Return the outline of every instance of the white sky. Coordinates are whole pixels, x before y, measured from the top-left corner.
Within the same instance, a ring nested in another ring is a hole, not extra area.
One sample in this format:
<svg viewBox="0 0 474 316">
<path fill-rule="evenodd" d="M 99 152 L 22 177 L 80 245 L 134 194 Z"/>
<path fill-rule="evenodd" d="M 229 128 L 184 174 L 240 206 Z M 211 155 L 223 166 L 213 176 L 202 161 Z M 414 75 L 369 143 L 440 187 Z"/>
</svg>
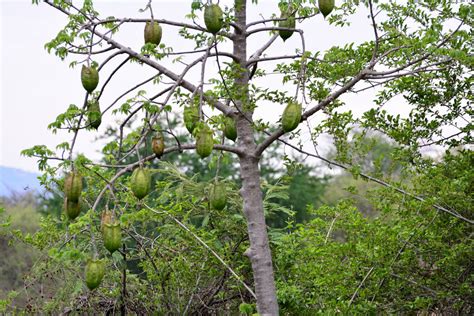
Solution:
<svg viewBox="0 0 474 316">
<path fill-rule="evenodd" d="M 71 69 L 68 65 L 71 59 L 63 62 L 53 54 L 48 54 L 43 47 L 45 43 L 52 39 L 65 24 L 66 20 L 63 14 L 45 4 L 31 5 L 31 1 L 0 1 L 0 64 L 1 70 L 0 95 L 0 165 L 36 171 L 36 160 L 20 156 L 21 150 L 41 143 L 53 149 L 59 143 L 71 140 L 72 134 L 58 132 L 55 136 L 46 127 L 50 123 L 72 103 L 81 107 L 85 93 L 80 82 L 80 68 Z M 298 25 L 305 31 L 307 49 L 324 51 L 332 46 L 353 42 L 358 43 L 372 38 L 372 30 L 366 11 L 362 11 L 351 18 L 353 24 L 349 31 L 331 26 L 320 16 Z M 106 107 L 121 93 L 154 73 L 152 69 L 135 64 L 124 66 L 108 86 L 101 100 L 101 107 Z M 101 1 L 96 0 L 95 4 L 102 17 L 112 16 L 121 17 L 148 17 L 148 13 L 139 13 L 138 9 L 145 7 L 147 0 L 136 1 Z M 173 20 L 184 21 L 184 15 L 189 13 L 191 0 L 173 1 L 166 0 L 160 1 L 154 0 L 153 5 L 155 17 Z M 122 27 L 115 38 L 124 44 L 138 51 L 143 43 L 143 24 L 129 24 Z M 101 147 L 99 143 L 94 141 L 96 132 L 81 131 L 75 149 L 94 159 L 101 157 L 97 152 Z M 299 36 L 295 34 L 284 43 L 279 38 L 272 48 L 267 51 L 267 55 L 293 54 L 295 48 L 300 46 Z M 260 14 L 268 18 L 272 12 L 277 12 L 277 1 L 260 1 L 257 8 L 250 4 L 249 21 L 258 20 Z M 185 45 L 175 34 L 178 29 L 163 25 L 163 42 L 169 46 L 174 46 L 176 51 L 194 47 Z M 359 113 L 371 105 L 372 95 L 363 94 L 345 99 Z M 274 122 L 278 119 L 283 107 L 276 109 L 263 106 L 257 110 L 256 115 Z M 251 38 L 248 53 L 249 57 L 268 37 L 268 33 L 262 33 Z M 124 57 L 119 57 L 104 68 L 101 79 L 105 80 L 106 74 L 122 61 Z M 188 79 L 197 83 L 200 66 L 198 66 Z M 174 71 L 179 73 L 183 65 L 166 63 Z M 279 81 L 274 79 L 265 79 L 265 85 L 280 85 Z M 113 123 L 110 113 L 103 118 L 103 125 Z M 311 121 L 313 126 L 320 118 L 317 117 Z M 209 67 L 215 67 L 215 62 L 208 62 Z M 231 2 L 221 0 L 221 5 Z"/>
</svg>

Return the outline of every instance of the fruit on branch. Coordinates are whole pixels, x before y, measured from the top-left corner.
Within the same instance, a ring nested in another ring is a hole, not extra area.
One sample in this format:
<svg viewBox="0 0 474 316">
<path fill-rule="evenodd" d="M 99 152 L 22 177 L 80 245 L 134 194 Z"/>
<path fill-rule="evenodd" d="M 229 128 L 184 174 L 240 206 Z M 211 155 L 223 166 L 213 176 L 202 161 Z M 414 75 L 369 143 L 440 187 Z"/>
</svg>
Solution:
<svg viewBox="0 0 474 316">
<path fill-rule="evenodd" d="M 78 203 L 83 187 L 82 179 L 82 175 L 79 173 L 74 171 L 67 174 L 65 179 L 64 188 L 65 195 L 68 200 L 69 201 Z"/>
<path fill-rule="evenodd" d="M 84 65 L 83 64 L 81 71 L 81 81 L 84 88 L 88 93 L 92 93 L 97 86 L 99 81 L 99 74 L 97 69 L 92 67 L 88 67 Z"/>
<path fill-rule="evenodd" d="M 156 132 L 152 139 L 152 150 L 155 155 L 159 158 L 163 155 L 165 147 L 165 146 L 163 133 L 160 131 L 157 132 Z"/>
<path fill-rule="evenodd" d="M 211 186 L 209 193 L 209 201 L 212 208 L 216 210 L 221 210 L 225 208 L 227 200 L 227 194 L 225 185 L 222 183 L 216 183 Z"/>
<path fill-rule="evenodd" d="M 77 202 L 76 202 L 69 200 L 66 196 L 64 199 L 64 210 L 67 216 L 70 220 L 73 220 L 80 214 L 81 210 L 81 204 L 79 199 Z"/>
<path fill-rule="evenodd" d="M 157 45 L 161 42 L 162 34 L 162 29 L 158 22 L 153 22 L 153 24 L 150 22 L 146 22 L 146 24 L 144 30 L 144 36 L 145 44 L 150 43 Z"/>
<path fill-rule="evenodd" d="M 215 4 L 209 4 L 211 5 L 206 5 L 204 11 L 204 20 L 206 27 L 208 31 L 214 34 L 218 33 L 221 29 L 223 25 L 223 13 L 219 5 Z"/>
<path fill-rule="evenodd" d="M 105 264 L 102 260 L 98 259 L 89 259 L 85 267 L 85 280 L 87 287 L 91 290 L 97 288 L 100 284 L 102 280 L 105 273 Z"/>
<path fill-rule="evenodd" d="M 282 19 L 287 19 L 285 20 L 281 20 L 279 23 L 279 27 L 284 28 L 289 28 L 294 29 L 296 25 L 295 22 L 295 17 L 289 12 L 282 12 L 281 16 L 279 17 Z M 294 32 L 293 30 L 279 30 L 279 36 L 285 41 L 290 37 L 291 37 Z"/>
<path fill-rule="evenodd" d="M 103 233 L 104 226 L 107 222 L 109 224 L 113 222 L 113 220 L 114 216 L 112 211 L 108 210 L 104 210 L 101 214 L 101 224 L 100 228 L 102 233 Z"/>
<path fill-rule="evenodd" d="M 302 108 L 301 104 L 298 103 L 293 101 L 290 101 L 284 111 L 282 117 L 281 122 L 283 131 L 285 132 L 289 132 L 295 129 L 299 124 L 301 120 Z"/>
<path fill-rule="evenodd" d="M 325 17 L 331 13 L 334 8 L 335 4 L 335 1 L 333 0 L 319 0 L 318 3 L 319 9 L 320 11 L 323 15 Z"/>
<path fill-rule="evenodd" d="M 151 177 L 149 172 L 147 168 L 139 167 L 133 171 L 131 178 L 131 189 L 134 195 L 139 199 L 141 199 L 145 197 L 150 191 L 151 181 Z"/>
<path fill-rule="evenodd" d="M 224 136 L 229 139 L 235 142 L 235 141 L 237 137 L 237 133 L 236 124 L 234 119 L 230 117 L 225 117 L 224 122 Z"/>
<path fill-rule="evenodd" d="M 121 230 L 120 223 L 118 220 L 112 220 L 111 222 L 107 223 L 103 223 L 102 234 L 104 245 L 104 247 L 112 253 L 117 250 L 119 249 L 122 244 Z"/>
<path fill-rule="evenodd" d="M 212 152 L 212 151 L 214 144 L 213 133 L 212 131 L 207 124 L 203 124 L 200 129 L 196 136 L 196 150 L 199 155 L 201 158 L 205 158 L 209 156 Z"/>
<path fill-rule="evenodd" d="M 184 111 L 184 122 L 186 127 L 188 131 L 192 134 L 199 120 L 199 107 L 194 105 L 189 105 L 191 106 L 185 106 Z"/>
<path fill-rule="evenodd" d="M 99 103 L 96 99 L 92 101 L 88 102 L 87 113 L 88 120 L 88 124 L 95 129 L 99 129 L 98 128 L 101 124 L 101 112 L 100 108 Z"/>
</svg>

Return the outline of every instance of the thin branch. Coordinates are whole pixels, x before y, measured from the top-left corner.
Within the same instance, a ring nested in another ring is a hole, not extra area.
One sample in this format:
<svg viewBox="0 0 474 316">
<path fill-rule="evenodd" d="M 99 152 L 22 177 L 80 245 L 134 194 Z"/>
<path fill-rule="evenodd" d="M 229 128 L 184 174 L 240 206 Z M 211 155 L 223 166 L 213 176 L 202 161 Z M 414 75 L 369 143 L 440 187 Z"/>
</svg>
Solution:
<svg viewBox="0 0 474 316">
<path fill-rule="evenodd" d="M 200 243 L 214 255 L 231 273 L 249 292 L 256 300 L 257 298 L 254 292 L 236 273 L 214 250 L 205 243 L 202 239 L 189 229 L 186 225 L 170 214 L 168 212 L 164 211 L 161 212 L 154 209 L 149 206 L 145 203 L 143 205 L 153 212 L 157 214 L 165 214 L 172 219 L 180 226 L 194 237 Z"/>
</svg>

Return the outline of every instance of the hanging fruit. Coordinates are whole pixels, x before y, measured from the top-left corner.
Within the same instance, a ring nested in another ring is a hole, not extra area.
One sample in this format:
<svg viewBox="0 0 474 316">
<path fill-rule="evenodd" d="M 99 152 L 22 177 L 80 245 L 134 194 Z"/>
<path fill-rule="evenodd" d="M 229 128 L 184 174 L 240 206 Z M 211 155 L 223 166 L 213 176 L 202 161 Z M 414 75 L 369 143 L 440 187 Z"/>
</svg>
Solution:
<svg viewBox="0 0 474 316">
<path fill-rule="evenodd" d="M 282 123 L 282 128 L 284 132 L 289 132 L 295 129 L 299 124 L 301 120 L 301 116 L 302 108 L 301 104 L 300 104 L 296 102 L 290 101 L 284 111 L 282 117 L 281 121 Z"/>
<path fill-rule="evenodd" d="M 189 132 L 189 133 L 193 134 L 193 132 L 199 120 L 199 107 L 197 106 L 192 105 L 188 106 L 185 106 L 184 111 L 184 122 L 186 127 Z"/>
<path fill-rule="evenodd" d="M 146 24 L 144 30 L 144 34 L 145 44 L 150 43 L 157 45 L 161 42 L 162 34 L 162 29 L 158 22 L 153 22 L 153 24 L 150 22 L 146 22 Z"/>
<path fill-rule="evenodd" d="M 156 132 L 152 139 L 152 150 L 155 155 L 159 158 L 163 155 L 165 147 L 165 146 L 163 133 L 160 131 L 157 132 Z"/>
<path fill-rule="evenodd" d="M 225 208 L 227 200 L 227 194 L 225 185 L 222 183 L 216 183 L 211 186 L 209 193 L 209 199 L 211 207 L 216 210 L 221 210 Z"/>
<path fill-rule="evenodd" d="M 103 233 L 104 226 L 106 223 L 109 224 L 113 222 L 113 218 L 114 218 L 113 212 L 107 209 L 107 210 L 102 211 L 101 216 L 101 224 L 100 229 L 101 227 L 101 232 Z"/>
<path fill-rule="evenodd" d="M 84 65 L 83 64 L 81 71 L 81 81 L 84 88 L 88 93 L 92 93 L 97 86 L 99 81 L 99 74 L 97 69 L 92 67 L 88 67 Z"/>
<path fill-rule="evenodd" d="M 318 3 L 319 9 L 322 14 L 323 14 L 324 18 L 330 14 L 334 8 L 335 4 L 335 1 L 333 0 L 319 0 Z"/>
<path fill-rule="evenodd" d="M 121 231 L 120 222 L 116 220 L 109 223 L 105 223 L 103 224 L 102 235 L 105 248 L 111 252 L 109 253 L 112 253 L 120 248 L 122 244 L 121 235 Z"/>
<path fill-rule="evenodd" d="M 73 202 L 78 202 L 81 195 L 82 189 L 83 189 L 82 176 L 80 173 L 74 171 L 67 174 L 65 180 L 64 187 L 64 191 L 68 201 Z"/>
<path fill-rule="evenodd" d="M 235 142 L 235 141 L 237 138 L 237 133 L 236 124 L 234 119 L 230 117 L 226 117 L 224 120 L 224 136 L 229 139 Z"/>
<path fill-rule="evenodd" d="M 80 214 L 81 210 L 81 205 L 79 200 L 76 202 L 68 200 L 68 199 L 66 196 L 64 199 L 64 210 L 67 216 L 70 220 L 73 220 Z"/>
<path fill-rule="evenodd" d="M 95 129 L 98 129 L 101 123 L 101 112 L 100 108 L 99 103 L 96 99 L 92 101 L 88 102 L 87 113 L 88 121 L 89 125 Z"/>
<path fill-rule="evenodd" d="M 223 25 L 223 13 L 219 5 L 215 4 L 209 4 L 211 5 L 206 5 L 204 11 L 204 20 L 206 27 L 208 31 L 214 34 L 218 33 L 221 29 Z"/>
<path fill-rule="evenodd" d="M 100 284 L 102 280 L 105 273 L 105 264 L 102 260 L 98 259 L 89 259 L 85 267 L 85 280 L 87 287 L 91 290 L 97 288 Z"/>
<path fill-rule="evenodd" d="M 145 197 L 150 191 L 151 182 L 151 178 L 148 169 L 141 167 L 139 167 L 134 170 L 131 177 L 131 189 L 134 195 L 139 199 L 141 199 Z"/>
<path fill-rule="evenodd" d="M 201 158 L 205 158 L 209 156 L 212 152 L 212 151 L 214 144 L 213 134 L 212 131 L 207 124 L 203 124 L 196 137 L 196 150 L 199 155 Z"/>
<path fill-rule="evenodd" d="M 296 25 L 294 16 L 287 12 L 282 12 L 280 19 L 286 19 L 279 22 L 279 27 L 284 28 L 289 28 L 294 29 Z M 291 37 L 294 32 L 293 30 L 279 30 L 279 36 L 285 41 L 290 37 Z"/>
</svg>

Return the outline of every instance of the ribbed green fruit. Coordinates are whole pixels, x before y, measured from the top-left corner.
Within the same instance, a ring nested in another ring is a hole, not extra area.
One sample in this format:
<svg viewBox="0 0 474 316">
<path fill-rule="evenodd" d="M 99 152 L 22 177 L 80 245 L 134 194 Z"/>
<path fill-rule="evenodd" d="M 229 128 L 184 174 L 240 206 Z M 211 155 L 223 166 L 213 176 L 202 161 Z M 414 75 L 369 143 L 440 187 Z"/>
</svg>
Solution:
<svg viewBox="0 0 474 316">
<path fill-rule="evenodd" d="M 103 231 L 105 224 L 109 224 L 113 222 L 114 215 L 112 211 L 108 210 L 104 210 L 101 214 L 101 224 L 100 229 L 101 227 L 101 231 L 103 234 Z"/>
<path fill-rule="evenodd" d="M 237 132 L 235 120 L 229 117 L 226 117 L 224 121 L 224 136 L 229 139 L 233 141 L 235 141 L 237 137 Z"/>
<path fill-rule="evenodd" d="M 88 121 L 89 125 L 95 129 L 99 129 L 98 128 L 101 124 L 101 112 L 100 108 L 99 103 L 97 100 L 93 100 L 88 103 L 87 112 Z"/>
<path fill-rule="evenodd" d="M 162 34 L 162 29 L 158 22 L 153 22 L 153 24 L 150 22 L 146 22 L 146 24 L 144 30 L 144 37 L 145 43 L 151 43 L 157 45 L 161 42 Z"/>
<path fill-rule="evenodd" d="M 320 11 L 323 15 L 325 17 L 331 13 L 334 8 L 335 4 L 335 1 L 333 0 L 319 0 L 318 3 L 319 9 Z"/>
<path fill-rule="evenodd" d="M 223 13 L 219 5 L 215 4 L 213 4 L 205 6 L 204 13 L 204 20 L 206 27 L 208 31 L 214 34 L 218 33 L 221 29 L 223 25 Z"/>
<path fill-rule="evenodd" d="M 281 16 L 282 19 L 286 19 L 279 22 L 279 27 L 286 28 L 290 28 L 294 29 L 296 25 L 295 22 L 295 18 L 292 14 L 290 17 L 287 13 L 282 13 Z M 293 30 L 279 30 L 279 36 L 285 41 L 290 37 L 291 37 L 294 32 Z"/>
<path fill-rule="evenodd" d="M 64 199 L 64 210 L 67 216 L 70 220 L 73 220 L 80 214 L 81 210 L 81 204 L 79 199 L 77 202 L 76 202 L 68 200 L 68 199 L 66 196 Z"/>
<path fill-rule="evenodd" d="M 88 67 L 84 65 L 83 64 L 81 71 L 81 81 L 84 88 L 88 93 L 92 93 L 97 86 L 99 81 L 99 74 L 97 69 L 92 67 Z"/>
<path fill-rule="evenodd" d="M 148 170 L 144 168 L 140 167 L 136 169 L 135 169 L 131 177 L 131 189 L 134 195 L 139 199 L 141 199 L 145 197 L 150 191 L 151 182 L 151 178 Z"/>
<path fill-rule="evenodd" d="M 115 221 L 111 223 L 105 223 L 103 224 L 102 235 L 105 248 L 111 252 L 112 253 L 120 248 L 122 244 L 120 223 L 119 221 Z"/>
<path fill-rule="evenodd" d="M 98 259 L 89 259 L 85 267 L 85 280 L 87 287 L 91 290 L 97 288 L 100 284 L 104 276 L 105 272 L 105 264 L 102 260 Z"/>
<path fill-rule="evenodd" d="M 282 121 L 282 128 L 285 132 L 289 132 L 295 129 L 299 124 L 301 120 L 302 105 L 296 102 L 289 102 L 283 113 L 281 121 Z"/>
<path fill-rule="evenodd" d="M 225 208 L 227 200 L 227 194 L 225 185 L 221 183 L 216 183 L 211 186 L 209 193 L 209 199 L 211 207 L 216 210 L 221 210 Z"/>
<path fill-rule="evenodd" d="M 163 134 L 160 130 L 159 132 L 156 132 L 152 139 L 152 150 L 155 155 L 159 158 L 163 155 L 165 147 L 164 138 Z"/>
<path fill-rule="evenodd" d="M 82 177 L 82 175 L 77 172 L 71 172 L 66 175 L 64 186 L 64 191 L 65 195 L 70 202 L 78 202 L 83 188 Z"/>
<path fill-rule="evenodd" d="M 212 131 L 207 125 L 204 125 L 199 132 L 196 137 L 196 150 L 199 155 L 201 158 L 205 158 L 209 156 L 212 152 L 212 151 L 214 144 L 213 136 Z"/>
<path fill-rule="evenodd" d="M 192 105 L 190 106 L 185 106 L 184 111 L 184 122 L 186 127 L 188 131 L 192 134 L 199 120 L 199 107 L 197 106 Z"/>
</svg>

